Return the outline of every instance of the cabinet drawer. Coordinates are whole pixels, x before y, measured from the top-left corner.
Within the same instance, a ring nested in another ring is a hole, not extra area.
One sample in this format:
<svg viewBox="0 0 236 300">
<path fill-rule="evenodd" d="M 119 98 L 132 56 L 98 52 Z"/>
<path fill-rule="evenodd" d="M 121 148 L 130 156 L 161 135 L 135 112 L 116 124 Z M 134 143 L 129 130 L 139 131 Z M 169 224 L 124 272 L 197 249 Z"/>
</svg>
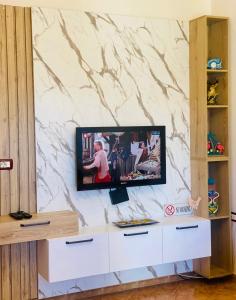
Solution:
<svg viewBox="0 0 236 300">
<path fill-rule="evenodd" d="M 211 242 L 210 225 L 210 221 L 204 219 L 204 221 L 165 226 L 163 228 L 163 263 L 166 263 L 198 258 L 203 257 L 207 257 L 211 255 Z"/>
<path fill-rule="evenodd" d="M 69 211 L 60 211 L 56 212 L 52 212 L 33 214 L 31 219 L 15 220 L 9 216 L 4 216 L 0 217 L 0 245 L 10 244 L 44 239 L 65 236 L 78 234 L 78 217 L 77 213 Z"/>
<path fill-rule="evenodd" d="M 52 282 L 62 281 L 89 276 L 107 273 L 109 272 L 108 233 L 103 234 L 91 235 L 81 235 L 68 238 L 52 239 L 38 242 L 38 258 L 39 272 L 47 281 Z"/>
<path fill-rule="evenodd" d="M 155 226 L 147 226 L 145 227 L 132 229 L 128 230 L 124 230 L 117 232 L 112 232 L 109 236 L 110 262 L 110 272 L 136 268 L 160 264 L 162 263 L 162 232 L 161 227 Z"/>
</svg>

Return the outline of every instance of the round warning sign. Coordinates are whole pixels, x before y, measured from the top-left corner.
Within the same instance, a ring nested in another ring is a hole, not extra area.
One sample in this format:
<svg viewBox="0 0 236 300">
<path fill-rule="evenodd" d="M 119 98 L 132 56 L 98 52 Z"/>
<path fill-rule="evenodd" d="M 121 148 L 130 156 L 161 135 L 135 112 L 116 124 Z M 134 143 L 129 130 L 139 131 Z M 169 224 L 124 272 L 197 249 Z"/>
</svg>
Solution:
<svg viewBox="0 0 236 300">
<path fill-rule="evenodd" d="M 168 216 L 170 216 L 174 214 L 175 212 L 175 207 L 172 205 L 167 205 L 165 208 L 165 214 Z"/>
</svg>

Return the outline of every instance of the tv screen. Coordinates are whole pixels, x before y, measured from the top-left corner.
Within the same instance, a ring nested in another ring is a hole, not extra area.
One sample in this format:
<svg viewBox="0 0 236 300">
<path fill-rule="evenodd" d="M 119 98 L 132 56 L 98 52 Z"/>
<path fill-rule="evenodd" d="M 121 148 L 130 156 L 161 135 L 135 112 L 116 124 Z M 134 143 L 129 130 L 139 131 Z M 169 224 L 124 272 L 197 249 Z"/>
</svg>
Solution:
<svg viewBox="0 0 236 300">
<path fill-rule="evenodd" d="M 166 161 L 165 138 L 165 126 L 138 126 L 136 127 L 80 127 L 76 128 L 76 146 L 77 168 L 77 189 L 82 190 L 104 188 L 112 188 L 124 186 L 149 185 L 160 184 L 166 183 Z"/>
</svg>

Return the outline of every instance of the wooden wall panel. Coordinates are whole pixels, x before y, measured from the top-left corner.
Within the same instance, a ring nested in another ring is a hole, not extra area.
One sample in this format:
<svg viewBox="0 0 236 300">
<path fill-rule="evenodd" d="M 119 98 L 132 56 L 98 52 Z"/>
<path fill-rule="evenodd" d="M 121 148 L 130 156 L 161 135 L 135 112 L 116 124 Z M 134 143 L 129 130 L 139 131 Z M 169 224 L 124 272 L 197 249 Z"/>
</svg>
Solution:
<svg viewBox="0 0 236 300">
<path fill-rule="evenodd" d="M 0 158 L 9 157 L 9 126 L 8 89 L 7 66 L 7 52 L 6 21 L 5 8 L 3 7 L 0 13 L 0 80 L 0 92 L 1 90 L 0 97 L 0 143 L 1 141 L 0 150 Z M 1 290 L 1 299 L 7 300 L 11 298 L 10 281 L 10 246 L 4 246 L 1 250 L 1 277 L 2 281 Z M 7 213 L 10 209 L 10 179 L 9 172 L 0 172 L 0 190 L 1 214 Z"/>
<path fill-rule="evenodd" d="M 0 95 L 1 99 L 0 104 L 0 136 L 1 142 L 0 153 L 0 157 L 4 158 L 9 156 L 9 129 L 8 122 L 9 124 L 8 111 L 8 91 L 7 68 L 7 48 L 6 29 L 6 25 L 5 8 L 2 8 L 0 14 L 0 80 Z M 9 199 L 10 190 L 9 181 L 9 172 L 1 172 L 0 174 L 1 188 L 0 186 L 1 208 L 1 214 L 2 214 L 10 210 Z"/>
<path fill-rule="evenodd" d="M 10 171 L 0 171 L 0 211 L 1 215 L 7 214 L 11 211 L 15 211 L 19 209 L 32 212 L 36 212 L 36 187 L 35 154 L 34 113 L 33 78 L 32 40 L 31 27 L 31 12 L 30 8 L 6 6 L 0 6 L 0 106 L 0 158 L 12 158 L 14 162 L 14 169 Z M 25 300 L 37 298 L 37 277 L 36 242 L 10 245 L 0 247 L 0 300 Z"/>
<path fill-rule="evenodd" d="M 28 99 L 27 103 L 28 113 L 28 145 L 29 145 L 28 149 L 29 175 L 30 180 L 29 181 L 29 193 L 28 191 L 30 201 L 29 202 L 29 209 L 32 213 L 36 211 L 37 204 L 35 188 L 36 184 L 36 176 L 35 167 L 36 163 L 35 158 L 35 120 L 34 101 L 33 86 L 34 88 L 33 71 L 33 66 L 32 59 L 33 55 L 32 50 L 32 31 L 31 12 L 31 8 L 25 8 L 25 19 L 26 41 L 26 66 L 27 70 L 26 74 L 27 78 L 26 77 L 27 83 L 27 95 Z"/>
</svg>

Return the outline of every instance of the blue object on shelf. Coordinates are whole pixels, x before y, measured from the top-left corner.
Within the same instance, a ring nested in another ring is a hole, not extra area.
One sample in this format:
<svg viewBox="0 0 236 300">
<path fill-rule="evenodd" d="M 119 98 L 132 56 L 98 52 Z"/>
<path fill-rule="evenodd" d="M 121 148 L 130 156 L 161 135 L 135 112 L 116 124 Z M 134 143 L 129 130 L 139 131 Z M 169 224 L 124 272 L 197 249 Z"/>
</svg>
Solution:
<svg viewBox="0 0 236 300">
<path fill-rule="evenodd" d="M 221 58 L 217 57 L 215 58 L 213 58 L 208 60 L 207 68 L 210 69 L 222 69 L 222 62 Z"/>
<path fill-rule="evenodd" d="M 214 185 L 215 183 L 215 179 L 213 178 L 208 178 L 208 185 Z"/>
</svg>

